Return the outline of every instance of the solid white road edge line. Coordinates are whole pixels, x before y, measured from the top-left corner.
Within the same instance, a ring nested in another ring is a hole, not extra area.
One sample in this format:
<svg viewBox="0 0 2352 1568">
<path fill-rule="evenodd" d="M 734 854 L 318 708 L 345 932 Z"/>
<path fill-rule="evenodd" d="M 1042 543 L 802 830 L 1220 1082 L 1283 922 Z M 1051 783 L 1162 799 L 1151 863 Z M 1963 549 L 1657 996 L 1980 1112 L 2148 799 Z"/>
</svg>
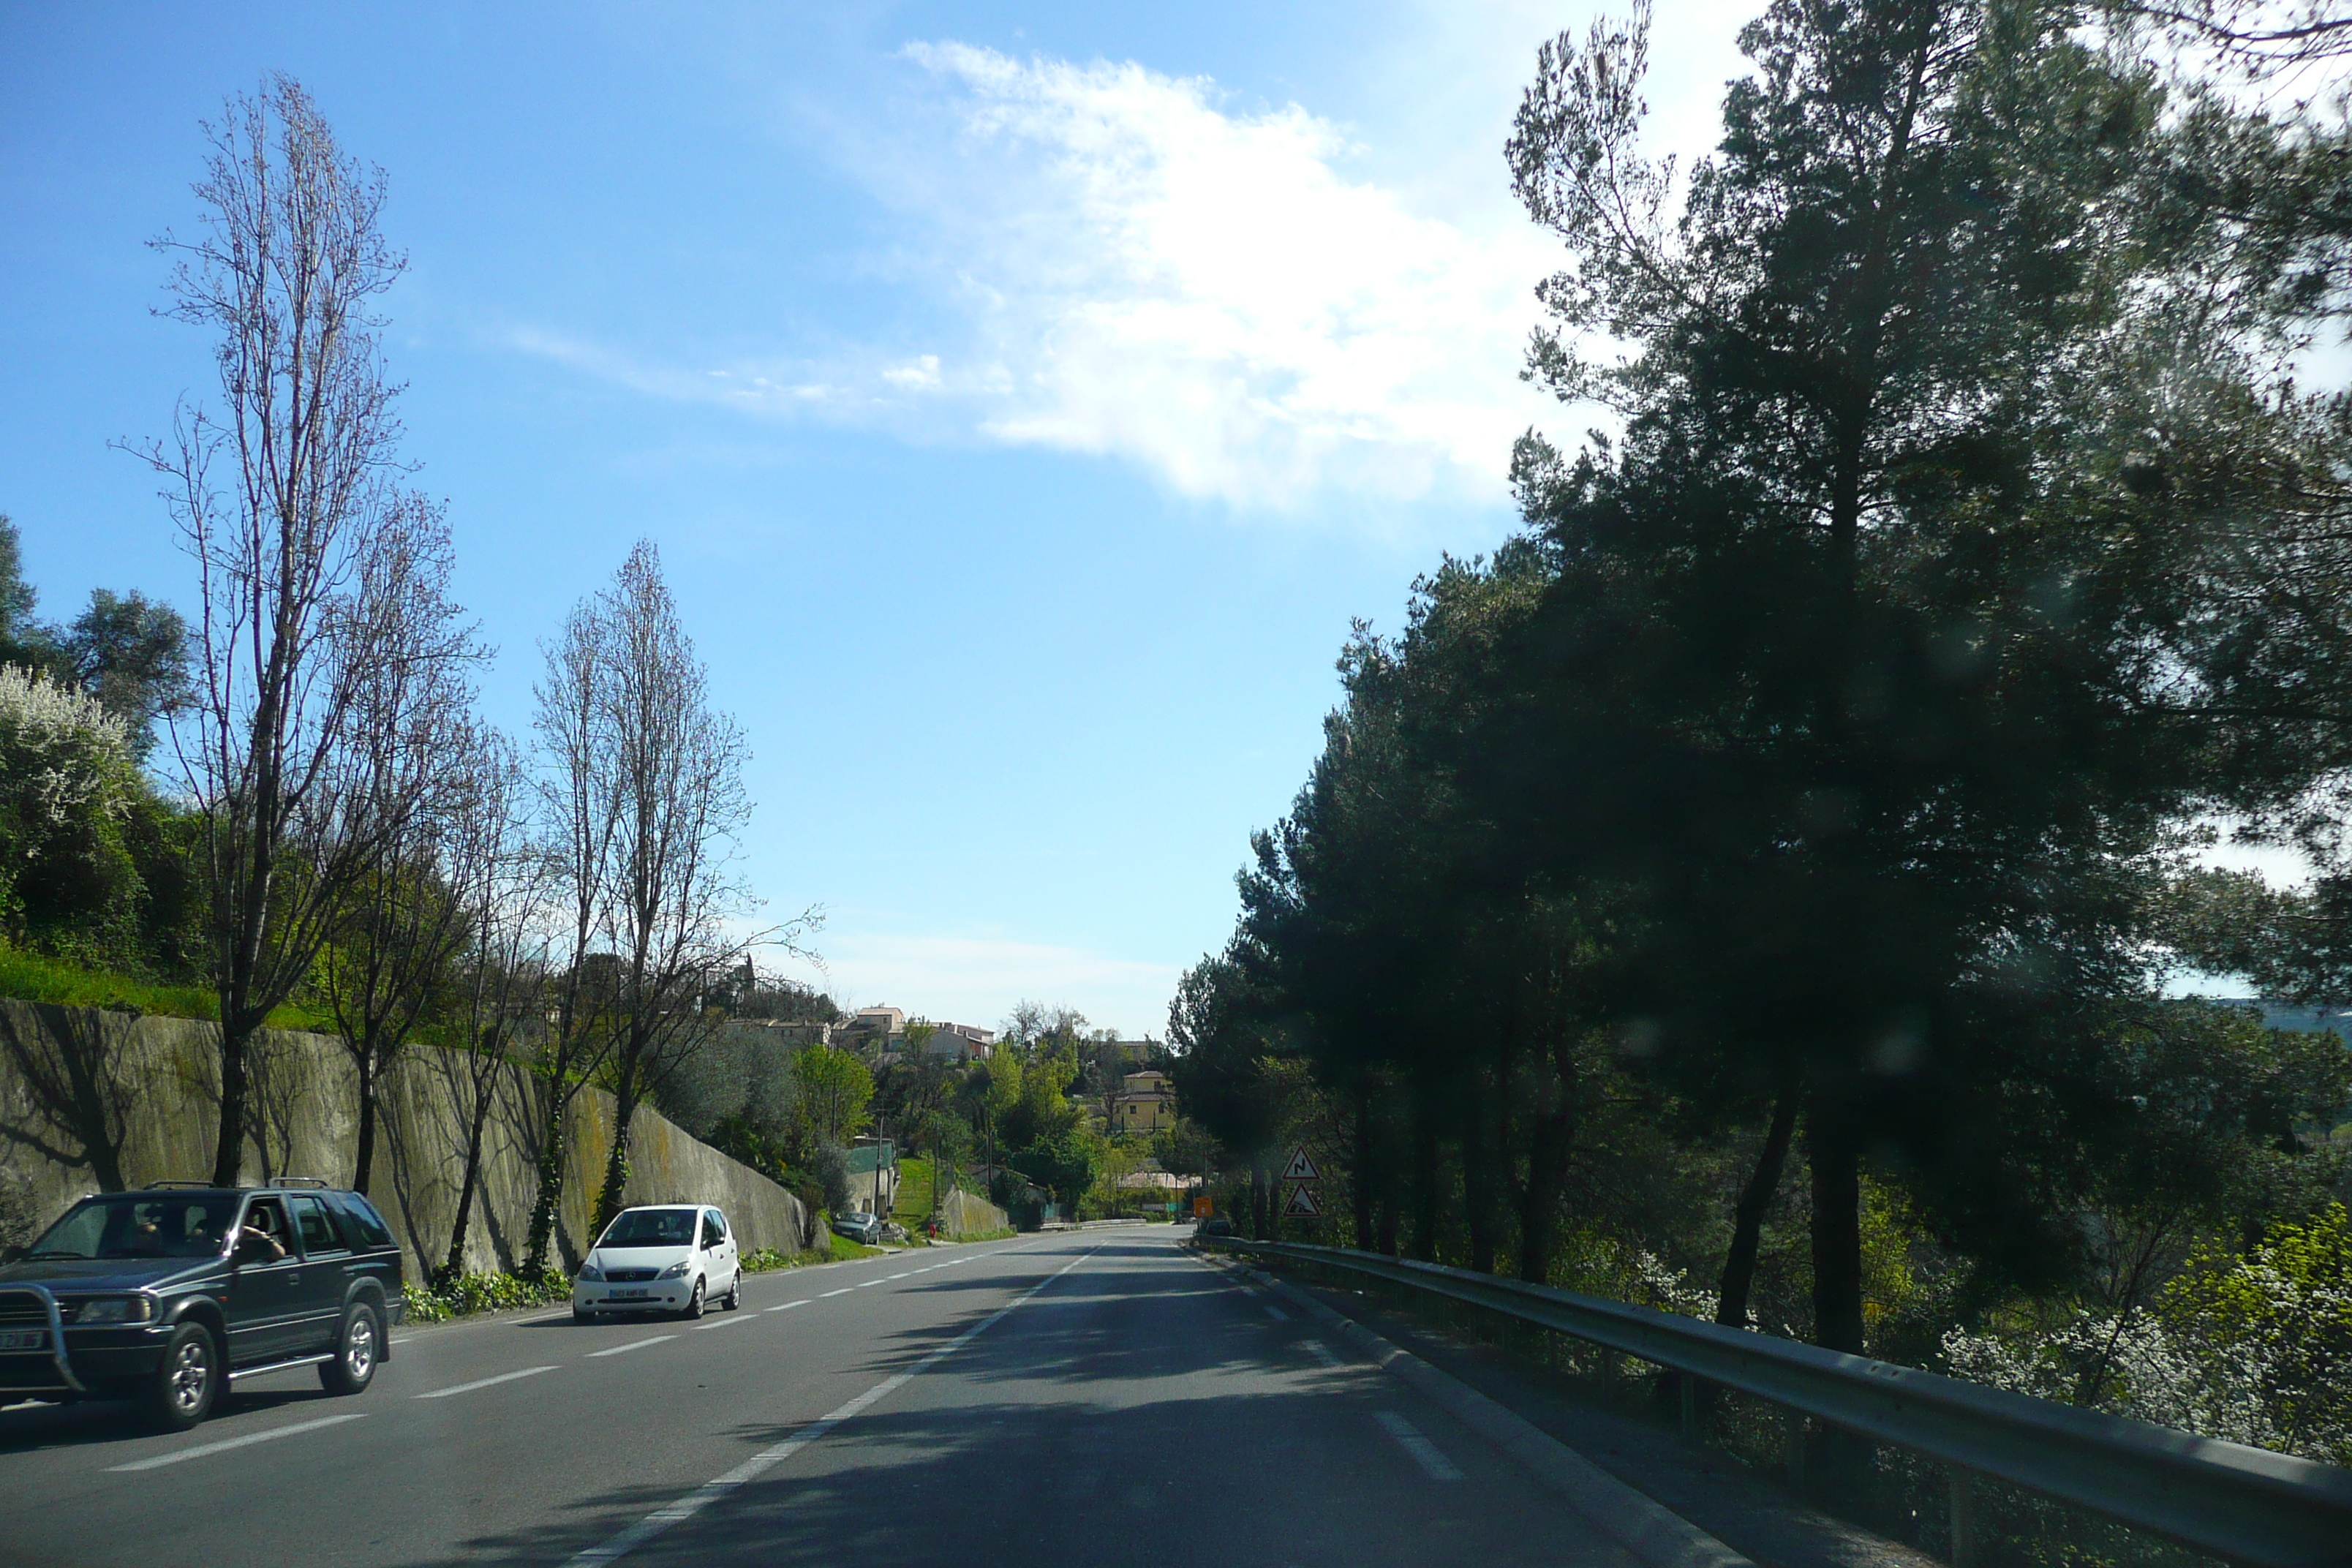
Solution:
<svg viewBox="0 0 2352 1568">
<path fill-rule="evenodd" d="M 456 1385 L 418 1394 L 411 1397 L 418 1399 L 434 1399 L 452 1396 L 556 1370 L 553 1365 L 541 1365 L 483 1378 Z"/>
<path fill-rule="evenodd" d="M 677 1336 L 671 1334 L 664 1334 L 643 1339 L 589 1353 L 591 1359 L 614 1355 L 673 1340 Z"/>
<path fill-rule="evenodd" d="M 110 1473 L 142 1471 L 303 1433 L 364 1417 L 365 1412 L 323 1417 L 186 1448 L 144 1459 L 107 1467 Z"/>
<path fill-rule="evenodd" d="M 1095 1248 L 1091 1247 L 948 1343 L 930 1352 L 908 1369 L 878 1384 L 779 1443 L 752 1456 L 741 1464 L 631 1525 L 600 1545 L 580 1552 L 568 1562 L 565 1568 L 602 1568 L 681 1522 L 782 1462 L 967 1344 L 1086 1259 Z"/>
<path fill-rule="evenodd" d="M 1433 1479 L 1440 1481 L 1461 1481 L 1464 1478 L 1463 1472 L 1402 1415 L 1391 1411 L 1376 1412 L 1376 1419 L 1393 1439 L 1411 1455 Z"/>
</svg>

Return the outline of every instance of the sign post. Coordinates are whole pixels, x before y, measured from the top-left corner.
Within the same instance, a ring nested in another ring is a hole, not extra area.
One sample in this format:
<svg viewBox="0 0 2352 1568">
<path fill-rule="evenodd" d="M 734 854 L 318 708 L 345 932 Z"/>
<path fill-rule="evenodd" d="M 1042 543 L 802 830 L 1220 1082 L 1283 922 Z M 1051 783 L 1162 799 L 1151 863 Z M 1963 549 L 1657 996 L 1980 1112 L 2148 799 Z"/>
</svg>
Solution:
<svg viewBox="0 0 2352 1568">
<path fill-rule="evenodd" d="M 1289 1193 L 1279 1213 L 1279 1218 L 1318 1220 L 1322 1215 L 1313 1190 L 1314 1184 L 1319 1181 L 1319 1172 L 1304 1146 L 1294 1147 L 1281 1175 L 1281 1182 L 1291 1184 Z"/>
</svg>

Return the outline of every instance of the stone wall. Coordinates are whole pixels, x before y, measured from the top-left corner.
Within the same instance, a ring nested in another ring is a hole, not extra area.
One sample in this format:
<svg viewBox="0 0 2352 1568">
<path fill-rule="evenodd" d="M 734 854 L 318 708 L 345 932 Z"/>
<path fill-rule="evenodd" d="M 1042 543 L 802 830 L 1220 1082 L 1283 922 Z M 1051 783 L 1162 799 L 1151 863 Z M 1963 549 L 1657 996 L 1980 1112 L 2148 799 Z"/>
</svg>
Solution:
<svg viewBox="0 0 2352 1568">
<path fill-rule="evenodd" d="M 0 1168 L 16 1200 L 43 1223 L 89 1191 L 210 1175 L 218 1121 L 217 1026 L 202 1021 L 135 1016 L 0 999 Z M 417 1047 L 384 1082 L 370 1196 L 402 1241 L 412 1282 L 446 1258 L 476 1094 L 470 1053 Z M 348 1184 L 357 1146 L 355 1073 L 340 1042 L 327 1036 L 267 1030 L 256 1040 L 245 1180 L 295 1173 Z M 812 1242 L 810 1217 L 793 1194 L 641 1107 L 634 1122 L 626 1203 L 714 1203 L 726 1211 L 744 1249 L 799 1250 Z M 472 1271 L 510 1268 L 521 1261 L 550 1090 L 547 1082 L 516 1063 L 501 1063 L 490 1071 L 481 1172 L 462 1266 Z M 577 1263 L 614 1137 L 615 1103 L 603 1089 L 581 1089 L 566 1112 L 567 1158 L 557 1237 L 563 1263 Z"/>
</svg>

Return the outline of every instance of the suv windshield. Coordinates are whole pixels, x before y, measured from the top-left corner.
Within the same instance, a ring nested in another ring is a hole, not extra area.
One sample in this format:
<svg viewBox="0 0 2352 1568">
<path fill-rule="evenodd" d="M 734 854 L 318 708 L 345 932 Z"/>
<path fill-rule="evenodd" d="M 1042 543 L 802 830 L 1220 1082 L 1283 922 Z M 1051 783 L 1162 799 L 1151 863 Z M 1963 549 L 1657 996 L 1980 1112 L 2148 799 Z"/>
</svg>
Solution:
<svg viewBox="0 0 2352 1568">
<path fill-rule="evenodd" d="M 698 1211 L 688 1209 L 634 1210 L 618 1215 L 597 1244 L 601 1247 L 615 1248 L 692 1246 Z"/>
<path fill-rule="evenodd" d="M 221 1253 L 237 1199 L 231 1194 L 206 1193 L 171 1195 L 118 1194 L 86 1199 L 52 1226 L 25 1254 L 27 1258 L 131 1259 L 214 1257 Z"/>
</svg>

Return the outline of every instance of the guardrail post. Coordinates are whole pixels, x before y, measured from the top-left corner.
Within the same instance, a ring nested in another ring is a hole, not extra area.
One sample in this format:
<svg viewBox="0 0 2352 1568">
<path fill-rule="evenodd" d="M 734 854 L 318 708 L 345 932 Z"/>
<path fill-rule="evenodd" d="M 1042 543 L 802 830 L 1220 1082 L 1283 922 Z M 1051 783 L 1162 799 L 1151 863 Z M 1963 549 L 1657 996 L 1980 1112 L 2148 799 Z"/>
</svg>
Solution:
<svg viewBox="0 0 2352 1568">
<path fill-rule="evenodd" d="M 1970 1472 L 1954 1466 L 1948 1472 L 1949 1508 L 1950 1558 L 1953 1568 L 1974 1568 L 1979 1557 L 1975 1515 L 1973 1478 Z"/>
<path fill-rule="evenodd" d="M 1807 1418 L 1801 1411 L 1788 1407 L 1783 1412 L 1784 1463 L 1788 1480 L 1801 1494 L 1805 1485 L 1806 1462 Z"/>
<path fill-rule="evenodd" d="M 1676 1376 L 1678 1384 L 1682 1437 L 1685 1443 L 1696 1446 L 1703 1440 L 1702 1424 L 1697 1395 L 1697 1380 L 1687 1372 L 1677 1372 Z"/>
</svg>

